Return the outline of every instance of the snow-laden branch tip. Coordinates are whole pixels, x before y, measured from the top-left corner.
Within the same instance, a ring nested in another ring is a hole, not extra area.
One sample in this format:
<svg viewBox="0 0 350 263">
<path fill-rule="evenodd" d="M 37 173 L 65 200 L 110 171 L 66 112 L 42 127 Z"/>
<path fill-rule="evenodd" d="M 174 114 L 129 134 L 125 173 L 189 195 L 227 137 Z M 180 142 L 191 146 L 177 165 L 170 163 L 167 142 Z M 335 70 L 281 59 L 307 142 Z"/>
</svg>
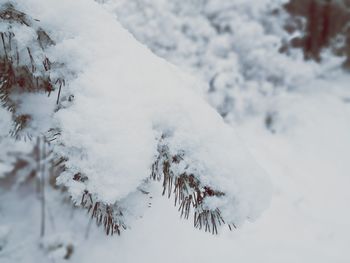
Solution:
<svg viewBox="0 0 350 263">
<path fill-rule="evenodd" d="M 52 149 L 57 157 L 64 159 L 64 171 L 57 179 L 58 183 L 67 187 L 74 201 L 88 207 L 96 217 L 103 216 L 107 227 L 124 224 L 116 219 L 122 213 L 112 210 L 128 204 L 124 201 L 151 178 L 163 179 L 163 190 L 173 192 L 185 214 L 193 206 L 199 228 L 208 220 L 221 221 L 238 226 L 248 219 L 253 220 L 268 206 L 270 198 L 270 184 L 264 172 L 255 162 L 231 127 L 225 124 L 221 116 L 194 91 L 198 83 L 175 67 L 152 53 L 144 46 L 138 42 L 116 21 L 114 17 L 93 1 L 79 0 L 18 0 L 16 8 L 36 19 L 55 44 L 45 48 L 45 54 L 50 61 L 62 65 L 50 74 L 64 77 L 66 85 L 61 91 L 58 107 L 55 99 L 47 99 L 44 105 L 49 110 L 44 114 L 31 113 L 38 117 L 35 127 L 50 127 L 50 131 L 56 131 Z M 39 101 L 32 98 L 28 102 L 31 108 Z M 22 39 L 19 33 L 16 41 Z"/>
</svg>

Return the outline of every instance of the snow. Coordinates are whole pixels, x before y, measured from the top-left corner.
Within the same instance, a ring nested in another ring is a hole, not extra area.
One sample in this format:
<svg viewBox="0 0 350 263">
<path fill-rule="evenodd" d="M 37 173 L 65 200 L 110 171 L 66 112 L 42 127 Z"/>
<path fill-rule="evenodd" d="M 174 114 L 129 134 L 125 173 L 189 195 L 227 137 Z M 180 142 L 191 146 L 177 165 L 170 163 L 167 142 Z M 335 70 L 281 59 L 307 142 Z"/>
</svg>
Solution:
<svg viewBox="0 0 350 263">
<path fill-rule="evenodd" d="M 45 51 L 51 60 L 65 65 L 53 73 L 66 78 L 59 106 L 55 105 L 57 92 L 38 108 L 48 112 L 35 109 L 45 94 L 27 94 L 20 110 L 24 113 L 31 112 L 35 120 L 29 129 L 39 133 L 50 127 L 60 130 L 60 135 L 52 146 L 56 155 L 69 157 L 66 172 L 60 175 L 57 182 L 67 187 L 70 194 L 46 190 L 47 223 L 45 238 L 39 238 L 41 204 L 34 184 L 17 184 L 15 190 L 9 186 L 9 176 L 0 183 L 0 261 L 5 263 L 24 262 L 68 262 L 166 262 L 267 262 L 271 263 L 324 262 L 348 263 L 350 259 L 348 248 L 350 242 L 349 179 L 350 163 L 350 107 L 349 74 L 337 68 L 341 61 L 325 51 L 326 61 L 322 64 L 302 61 L 298 52 L 287 55 L 279 54 L 275 44 L 284 36 L 277 24 L 269 34 L 263 24 L 277 22 L 266 18 L 265 7 L 282 1 L 234 1 L 232 27 L 239 25 L 234 35 L 216 33 L 206 18 L 207 14 L 225 9 L 221 1 L 151 1 L 103 1 L 105 10 L 91 0 L 17 0 L 18 7 L 39 20 L 38 24 L 48 32 L 56 44 Z M 158 151 L 158 145 L 166 143 L 170 154 L 183 154 L 183 160 L 171 168 L 175 173 L 191 172 L 204 184 L 226 193 L 224 197 L 206 198 L 204 206 L 209 209 L 220 208 L 225 219 L 240 227 L 231 232 L 224 228 L 217 237 L 195 230 L 190 222 L 181 219 L 172 202 L 161 196 L 161 184 L 147 182 Z M 109 238 L 91 222 L 85 211 L 71 205 L 70 196 L 77 204 L 86 188 L 97 200 L 123 206 L 128 228 L 121 236 Z M 25 153 L 33 149 L 30 142 L 15 142 L 7 136 L 11 129 L 11 115 L 0 107 L 0 178 L 13 169 L 15 151 Z M 115 11 L 120 22 L 153 51 L 178 66 L 172 65 L 152 53 L 116 22 Z M 215 74 L 215 90 L 203 96 L 207 89 L 204 85 Z M 71 179 L 75 173 L 87 174 L 89 180 L 81 183 Z M 205 96 L 225 118 L 227 125 L 216 111 L 203 100 Z M 232 17 L 224 15 L 218 25 L 224 26 Z M 23 34 L 23 40 L 30 41 L 34 36 Z M 191 72 L 198 80 L 181 71 Z M 143 10 L 144 17 L 134 10 Z M 145 196 L 139 189 L 150 193 Z M 267 124 L 266 116 L 272 117 Z"/>
</svg>

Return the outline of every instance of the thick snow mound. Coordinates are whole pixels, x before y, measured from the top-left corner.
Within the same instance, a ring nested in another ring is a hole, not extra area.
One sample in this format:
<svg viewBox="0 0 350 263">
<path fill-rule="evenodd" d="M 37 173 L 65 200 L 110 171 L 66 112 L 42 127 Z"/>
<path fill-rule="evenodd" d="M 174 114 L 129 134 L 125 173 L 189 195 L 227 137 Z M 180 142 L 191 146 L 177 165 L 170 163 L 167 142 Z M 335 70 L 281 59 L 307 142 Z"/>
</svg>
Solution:
<svg viewBox="0 0 350 263">
<path fill-rule="evenodd" d="M 254 219 L 267 207 L 270 197 L 270 184 L 265 174 L 248 153 L 231 127 L 227 126 L 219 115 L 193 89 L 197 84 L 193 79 L 179 71 L 176 67 L 157 57 L 137 41 L 116 22 L 115 18 L 93 1 L 79 0 L 18 0 L 19 8 L 33 17 L 40 20 L 41 26 L 47 30 L 56 44 L 48 49 L 49 60 L 63 63 L 66 70 L 67 82 L 62 97 L 74 94 L 71 104 L 65 105 L 54 116 L 61 133 L 55 150 L 68 159 L 66 163 L 67 171 L 59 177 L 59 182 L 67 185 L 74 199 L 78 200 L 85 189 L 102 202 L 112 204 L 134 191 L 145 179 L 149 178 L 152 166 L 158 154 L 157 150 L 161 138 L 166 138 L 167 146 L 170 154 L 183 156 L 183 161 L 177 168 L 178 172 L 192 174 L 201 181 L 202 186 L 208 185 L 225 195 L 207 199 L 205 206 L 212 210 L 219 208 L 227 221 L 239 224 L 246 219 Z M 73 180 L 73 175 L 78 173 L 88 176 L 88 180 L 81 182 Z"/>
</svg>

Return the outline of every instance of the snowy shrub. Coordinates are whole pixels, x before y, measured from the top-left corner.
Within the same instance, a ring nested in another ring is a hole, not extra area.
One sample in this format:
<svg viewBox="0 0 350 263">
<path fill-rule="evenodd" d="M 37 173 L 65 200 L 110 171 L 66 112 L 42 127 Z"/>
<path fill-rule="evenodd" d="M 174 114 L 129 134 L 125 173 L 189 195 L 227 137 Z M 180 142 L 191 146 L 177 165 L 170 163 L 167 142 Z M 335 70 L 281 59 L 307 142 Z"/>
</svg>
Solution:
<svg viewBox="0 0 350 263">
<path fill-rule="evenodd" d="M 292 39 L 303 33 L 297 30 L 289 34 L 284 27 L 292 18 L 283 7 L 289 1 L 283 0 L 243 1 L 206 0 L 189 1 L 173 0 L 168 1 L 162 0 L 153 1 L 147 0 L 106 0 L 101 3 L 109 11 L 116 15 L 117 19 L 140 41 L 148 46 L 153 52 L 177 65 L 184 67 L 190 72 L 198 77 L 205 83 L 202 90 L 210 102 L 224 118 L 228 122 L 235 122 L 256 114 L 267 116 L 269 111 L 276 111 L 271 105 L 274 97 L 283 92 L 299 89 L 302 85 L 316 76 L 320 76 L 334 66 L 334 62 L 329 63 L 327 58 L 322 66 L 312 61 L 305 63 L 301 50 L 291 49 L 283 53 Z M 336 63 L 341 64 L 342 59 Z"/>
</svg>

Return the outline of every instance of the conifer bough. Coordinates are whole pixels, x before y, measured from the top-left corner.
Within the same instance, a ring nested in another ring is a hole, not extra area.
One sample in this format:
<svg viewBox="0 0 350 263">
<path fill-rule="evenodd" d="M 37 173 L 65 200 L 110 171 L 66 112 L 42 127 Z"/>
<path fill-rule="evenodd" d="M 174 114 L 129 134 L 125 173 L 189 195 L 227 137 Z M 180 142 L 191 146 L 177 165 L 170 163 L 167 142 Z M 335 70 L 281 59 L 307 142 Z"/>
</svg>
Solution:
<svg viewBox="0 0 350 263">
<path fill-rule="evenodd" d="M 50 191 L 59 188 L 69 194 L 75 204 L 85 208 L 98 225 L 103 225 L 107 234 L 119 234 L 121 230 L 127 228 L 133 218 L 139 217 L 142 212 L 141 204 L 150 198 L 150 185 L 154 181 L 163 181 L 163 195 L 172 196 L 181 216 L 187 219 L 193 214 L 195 227 L 216 234 L 220 225 L 227 225 L 231 228 L 239 227 L 244 221 L 256 219 L 268 205 L 270 197 L 270 185 L 263 171 L 254 161 L 232 129 L 224 123 L 221 117 L 192 89 L 199 84 L 177 68 L 156 56 L 138 42 L 106 11 L 94 1 L 78 0 L 19 0 L 10 2 L 1 0 L 0 14 L 2 50 L 0 54 L 1 66 L 0 90 L 2 106 L 12 113 L 13 129 L 12 135 L 22 140 L 21 134 L 27 134 L 29 138 L 42 136 L 47 150 L 50 154 L 38 162 L 46 162 L 47 183 L 51 185 Z M 35 19 L 29 18 L 31 13 L 35 13 Z"/>
</svg>

